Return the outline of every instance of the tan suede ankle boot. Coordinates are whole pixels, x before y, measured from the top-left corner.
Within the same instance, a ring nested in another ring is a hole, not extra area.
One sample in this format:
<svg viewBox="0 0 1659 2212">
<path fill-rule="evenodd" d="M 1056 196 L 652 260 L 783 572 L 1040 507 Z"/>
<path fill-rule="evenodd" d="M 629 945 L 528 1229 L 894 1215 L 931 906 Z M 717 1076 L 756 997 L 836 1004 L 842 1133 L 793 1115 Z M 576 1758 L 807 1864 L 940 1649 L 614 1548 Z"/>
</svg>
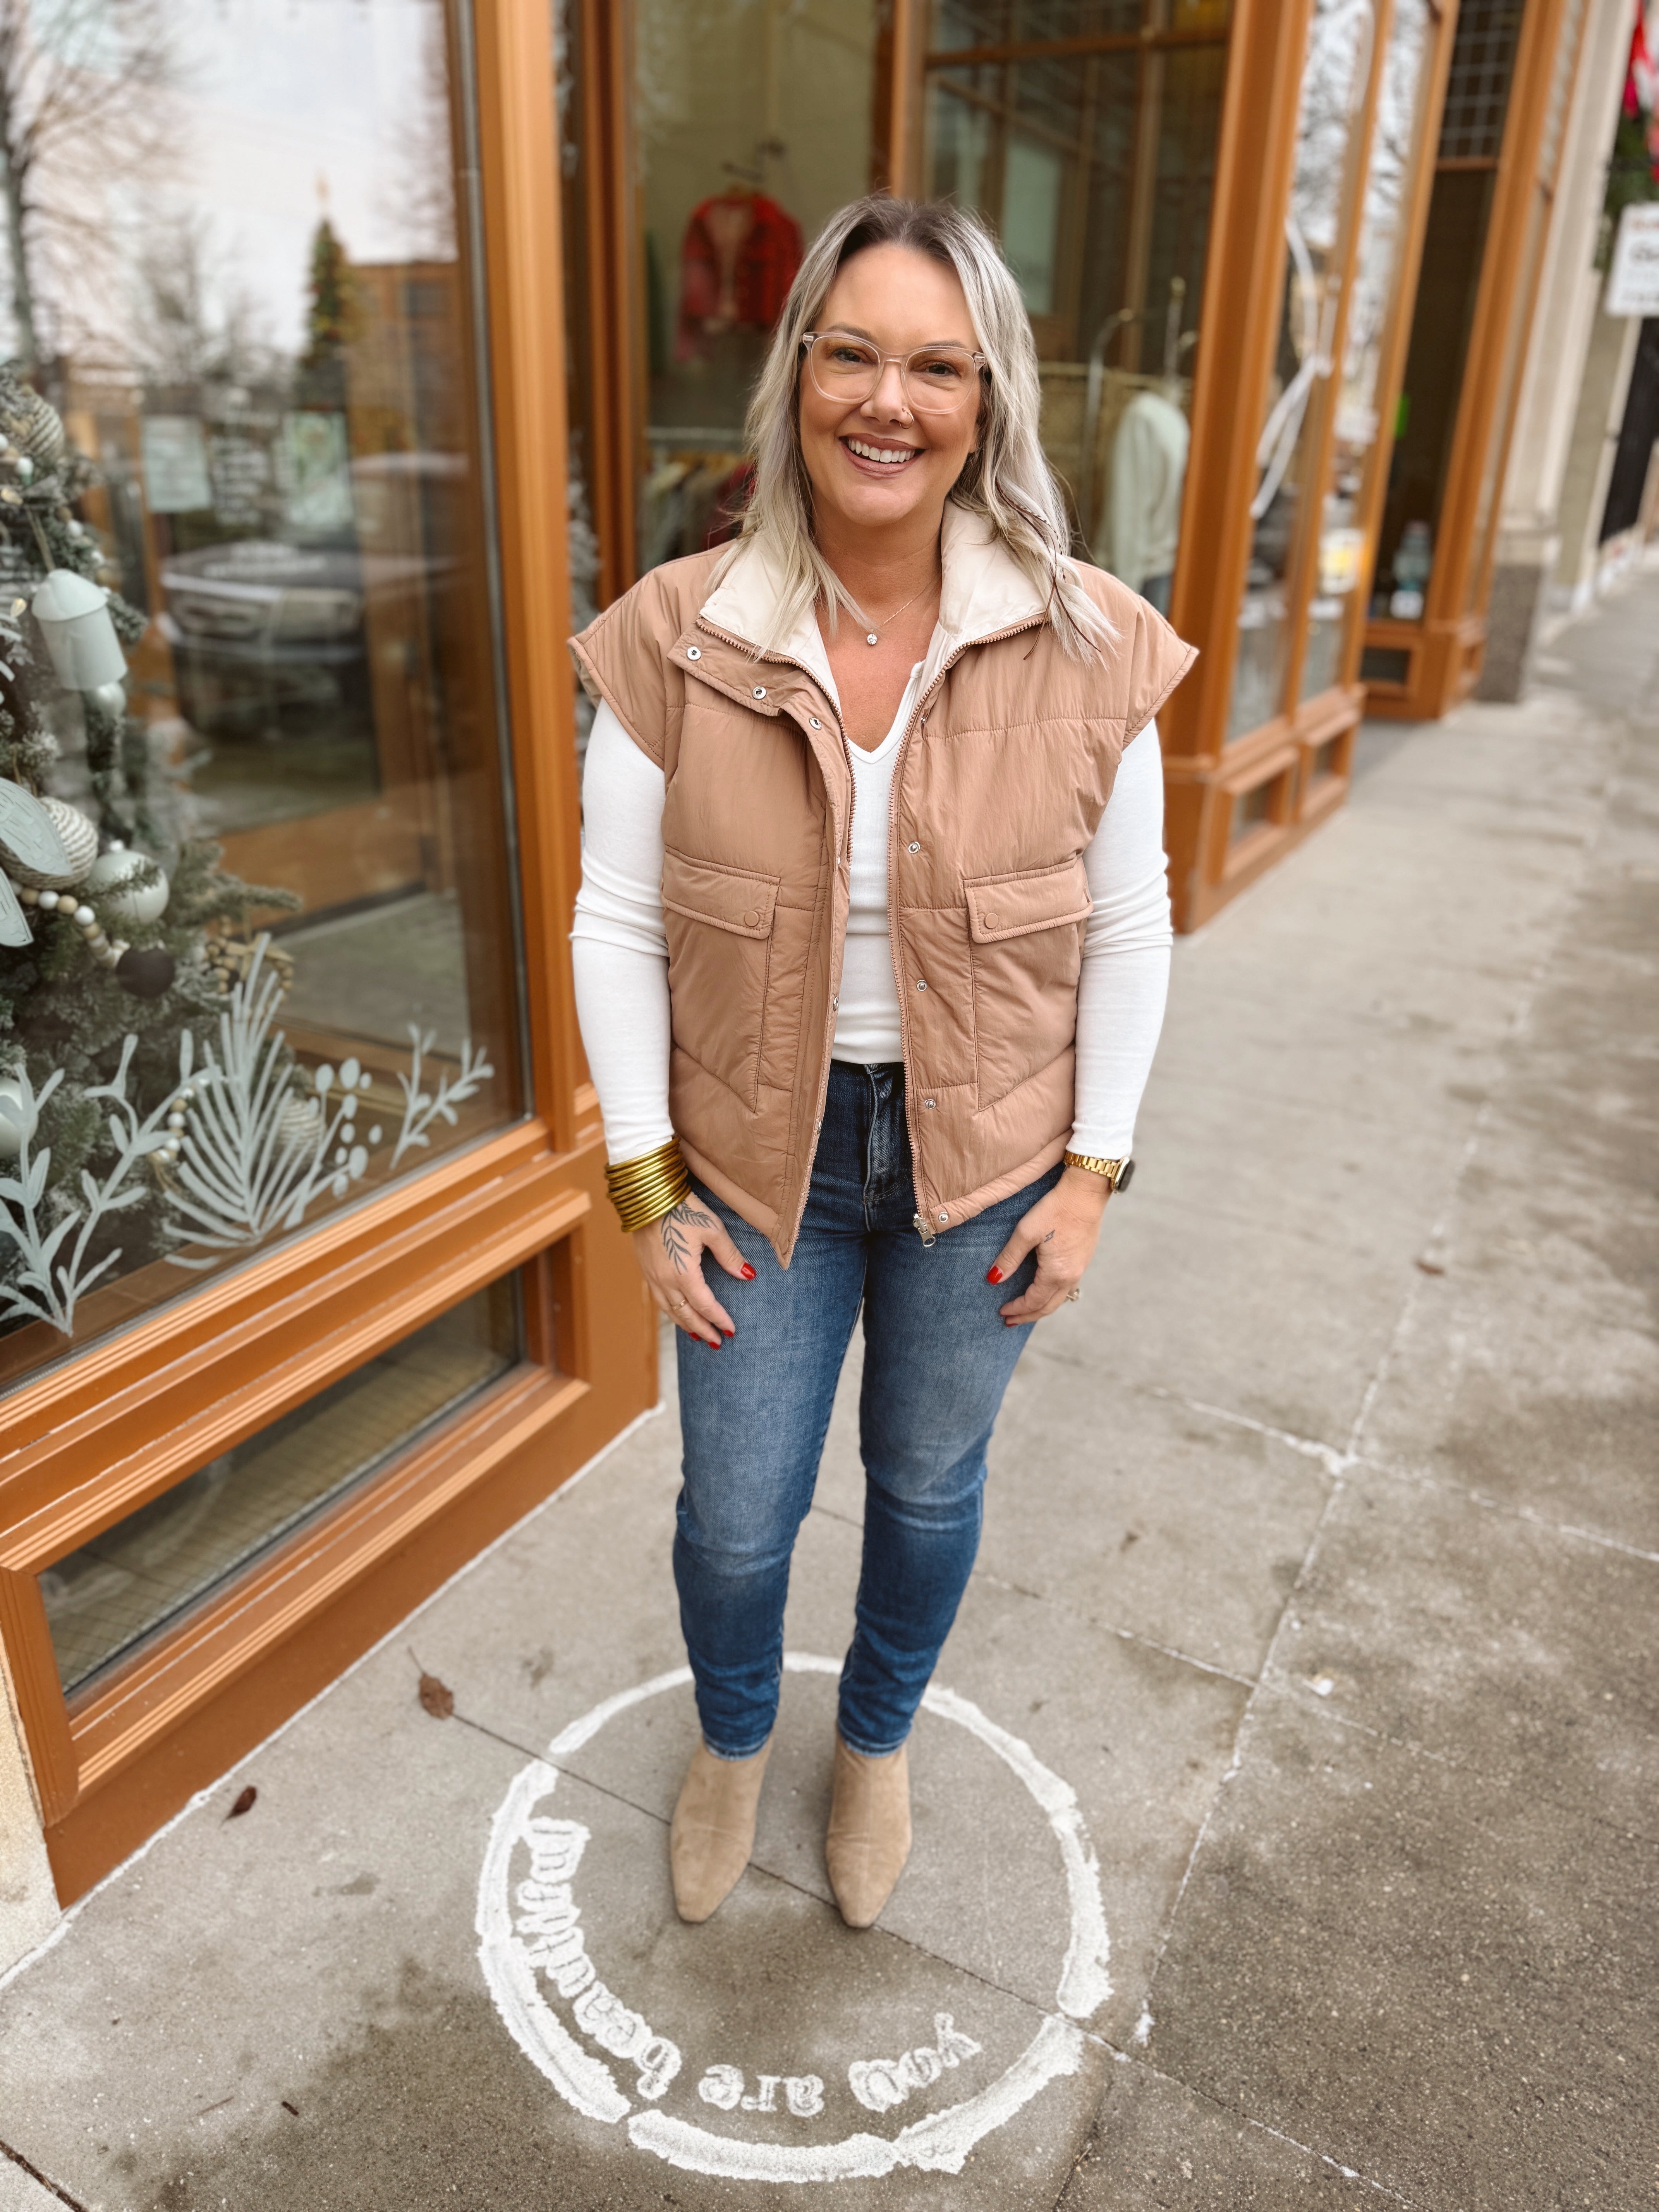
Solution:
<svg viewBox="0 0 1659 2212">
<path fill-rule="evenodd" d="M 698 1924 L 710 1917 L 739 1881 L 752 1852 L 758 1802 L 771 1742 L 747 1759 L 732 1760 L 716 1756 L 700 1741 L 686 1772 L 673 1814 L 671 1829 L 671 1871 L 677 1909 L 682 1920 Z"/>
<path fill-rule="evenodd" d="M 826 1838 L 826 1862 L 831 1886 L 846 1925 L 858 1929 L 872 1926 L 884 1906 L 909 1856 L 912 1839 L 906 1747 L 884 1757 L 872 1758 L 854 1752 L 836 1734 L 832 1807 Z"/>
</svg>

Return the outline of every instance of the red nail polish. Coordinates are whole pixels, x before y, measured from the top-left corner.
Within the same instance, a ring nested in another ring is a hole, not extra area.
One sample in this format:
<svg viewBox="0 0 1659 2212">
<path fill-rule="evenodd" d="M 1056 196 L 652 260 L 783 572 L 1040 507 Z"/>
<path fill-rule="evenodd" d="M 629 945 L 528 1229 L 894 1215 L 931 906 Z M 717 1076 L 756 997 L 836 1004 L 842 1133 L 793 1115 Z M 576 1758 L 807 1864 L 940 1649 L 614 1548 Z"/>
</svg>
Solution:
<svg viewBox="0 0 1659 2212">
<path fill-rule="evenodd" d="M 735 1329 L 732 1328 L 724 1329 L 723 1334 L 728 1339 L 735 1337 Z"/>
<path fill-rule="evenodd" d="M 756 1279 L 756 1271 L 753 1267 L 745 1262 L 741 1272 L 744 1279 L 751 1281 Z"/>
<path fill-rule="evenodd" d="M 1005 1279 L 1000 1268 L 994 1265 L 988 1272 L 986 1280 L 991 1285 L 999 1285 Z"/>
</svg>

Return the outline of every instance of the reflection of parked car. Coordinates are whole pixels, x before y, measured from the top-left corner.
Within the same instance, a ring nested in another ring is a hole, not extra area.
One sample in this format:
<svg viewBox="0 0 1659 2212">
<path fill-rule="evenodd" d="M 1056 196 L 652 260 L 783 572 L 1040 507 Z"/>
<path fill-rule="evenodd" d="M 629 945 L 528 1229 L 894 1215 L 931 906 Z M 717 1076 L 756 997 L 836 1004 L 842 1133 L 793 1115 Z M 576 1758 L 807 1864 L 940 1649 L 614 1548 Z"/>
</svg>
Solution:
<svg viewBox="0 0 1659 2212">
<path fill-rule="evenodd" d="M 365 609 L 396 605 L 406 628 L 410 601 L 427 601 L 453 568 L 453 561 L 380 547 L 433 541 L 422 512 L 438 485 L 465 465 L 445 454 L 403 454 L 368 459 L 352 465 L 353 501 L 364 546 L 350 543 L 301 544 L 258 538 L 233 540 L 176 555 L 161 568 L 163 604 L 158 624 L 173 653 L 181 712 L 198 729 L 250 724 L 273 732 L 285 708 L 319 713 L 343 734 L 368 734 L 369 713 Z M 388 492 L 398 503 L 395 514 L 386 512 Z M 398 484 L 383 482 L 390 464 Z"/>
</svg>

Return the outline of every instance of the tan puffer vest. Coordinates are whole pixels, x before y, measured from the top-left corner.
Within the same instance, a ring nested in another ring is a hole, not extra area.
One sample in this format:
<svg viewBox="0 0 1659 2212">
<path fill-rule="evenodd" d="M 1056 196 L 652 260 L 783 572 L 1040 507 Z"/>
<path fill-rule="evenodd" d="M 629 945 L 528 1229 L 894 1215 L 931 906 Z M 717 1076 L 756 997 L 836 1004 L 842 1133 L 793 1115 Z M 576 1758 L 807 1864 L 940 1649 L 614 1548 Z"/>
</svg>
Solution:
<svg viewBox="0 0 1659 2212">
<path fill-rule="evenodd" d="M 1120 635 L 1101 663 L 1065 654 L 1029 580 L 979 518 L 946 507 L 941 617 L 892 782 L 889 913 L 901 1013 L 918 1228 L 939 1235 L 1032 1181 L 1062 1154 L 1073 1124 L 1076 1000 L 1084 926 L 1091 908 L 1083 858 L 1109 799 L 1122 746 L 1151 720 L 1195 656 L 1146 602 L 1101 570 L 1079 572 Z M 848 903 L 852 773 L 821 641 L 811 617 L 784 653 L 757 653 L 779 587 L 763 542 L 750 540 L 711 596 L 712 551 L 655 568 L 571 643 L 581 678 L 665 775 L 664 895 L 672 1013 L 670 1114 L 691 1170 L 789 1261 L 805 1200 L 830 1066 Z"/>
</svg>

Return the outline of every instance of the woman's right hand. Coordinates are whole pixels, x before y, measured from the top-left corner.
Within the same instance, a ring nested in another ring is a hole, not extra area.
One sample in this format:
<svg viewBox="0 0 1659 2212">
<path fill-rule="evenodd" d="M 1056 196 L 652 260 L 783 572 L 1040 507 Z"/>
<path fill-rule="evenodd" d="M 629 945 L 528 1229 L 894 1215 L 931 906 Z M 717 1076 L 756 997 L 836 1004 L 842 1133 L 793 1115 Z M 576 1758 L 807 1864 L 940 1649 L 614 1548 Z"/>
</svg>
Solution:
<svg viewBox="0 0 1659 2212">
<path fill-rule="evenodd" d="M 635 1233 L 632 1240 L 637 1261 L 655 1304 L 679 1328 L 718 1349 L 736 1326 L 708 1285 L 702 1268 L 702 1254 L 708 1250 L 731 1277 L 744 1280 L 755 1280 L 756 1270 L 745 1261 L 720 1220 L 694 1197 L 689 1197 L 656 1222 Z"/>
</svg>

